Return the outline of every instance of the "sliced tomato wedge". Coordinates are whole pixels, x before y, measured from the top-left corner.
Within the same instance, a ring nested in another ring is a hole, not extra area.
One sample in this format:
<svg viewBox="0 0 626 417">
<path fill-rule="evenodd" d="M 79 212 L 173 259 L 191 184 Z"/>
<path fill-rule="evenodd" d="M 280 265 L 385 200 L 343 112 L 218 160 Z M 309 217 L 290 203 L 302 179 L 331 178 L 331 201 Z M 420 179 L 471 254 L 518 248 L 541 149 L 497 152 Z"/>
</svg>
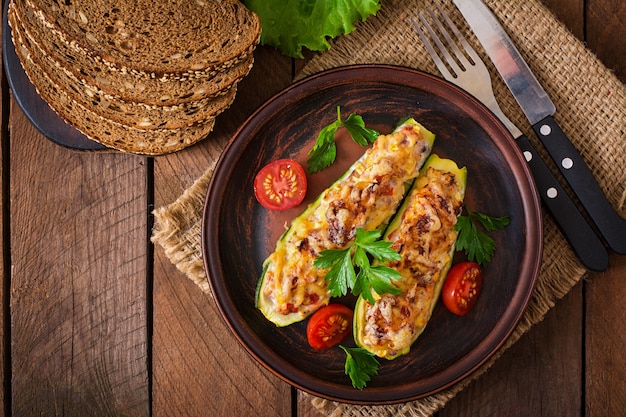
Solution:
<svg viewBox="0 0 626 417">
<path fill-rule="evenodd" d="M 472 262 L 460 262 L 452 267 L 448 273 L 443 287 L 441 296 L 444 304 L 448 310 L 457 315 L 462 316 L 466 315 L 472 308 L 475 304 L 477 300 L 482 287 L 482 271 L 479 264 Z"/>
<path fill-rule="evenodd" d="M 301 165 L 297 162 L 291 159 L 281 159 L 272 162 L 263 167 L 256 176 L 254 182 L 254 192 L 256 197 L 260 204 L 269 209 L 274 210 L 284 210 L 295 207 L 301 203 L 306 195 L 307 185 L 306 173 Z"/>
<path fill-rule="evenodd" d="M 345 339 L 347 335 L 351 333 L 353 316 L 353 311 L 349 308 L 341 304 L 329 304 L 316 312 L 311 316 L 307 325 L 307 338 L 311 347 L 317 350 L 325 349 L 333 346 Z"/>
</svg>

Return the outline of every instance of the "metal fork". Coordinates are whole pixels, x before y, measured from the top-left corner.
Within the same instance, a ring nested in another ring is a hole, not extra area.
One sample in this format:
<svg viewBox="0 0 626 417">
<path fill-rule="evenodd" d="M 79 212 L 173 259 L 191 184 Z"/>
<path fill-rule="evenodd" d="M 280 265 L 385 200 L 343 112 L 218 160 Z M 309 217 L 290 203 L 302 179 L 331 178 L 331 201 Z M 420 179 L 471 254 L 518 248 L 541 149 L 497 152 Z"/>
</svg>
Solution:
<svg viewBox="0 0 626 417">
<path fill-rule="evenodd" d="M 464 54 L 453 40 L 441 21 L 429 8 L 427 11 L 457 59 L 456 61 L 420 11 L 419 18 L 437 47 L 446 60 L 452 71 L 450 72 L 435 50 L 430 42 L 414 19 L 412 19 L 414 25 L 421 40 L 444 78 L 461 87 L 478 99 L 490 109 L 501 121 L 515 138 L 523 134 L 504 114 L 496 101 L 493 91 L 491 80 L 487 67 L 475 51 L 469 44 L 449 17 L 437 3 L 436 5 L 439 14 L 445 21 L 449 29 L 454 35 L 471 61 L 467 59 Z"/>
<path fill-rule="evenodd" d="M 583 265 L 592 270 L 601 271 L 608 267 L 608 252 L 600 239 L 586 220 L 527 138 L 503 113 L 494 96 L 490 74 L 485 64 L 463 36 L 448 15 L 436 4 L 437 14 L 427 8 L 428 13 L 437 28 L 436 32 L 421 12 L 417 15 L 429 36 L 427 37 L 416 20 L 411 19 L 420 38 L 444 78 L 462 88 L 482 102 L 499 118 L 515 139 L 527 162 L 542 200 Z M 446 63 L 443 62 L 429 38 L 433 41 Z M 446 47 L 437 32 L 445 39 Z M 458 47 L 457 43 L 463 47 L 464 52 Z M 452 39 L 451 31 L 457 42 Z M 441 22 L 442 18 L 446 25 Z"/>
</svg>

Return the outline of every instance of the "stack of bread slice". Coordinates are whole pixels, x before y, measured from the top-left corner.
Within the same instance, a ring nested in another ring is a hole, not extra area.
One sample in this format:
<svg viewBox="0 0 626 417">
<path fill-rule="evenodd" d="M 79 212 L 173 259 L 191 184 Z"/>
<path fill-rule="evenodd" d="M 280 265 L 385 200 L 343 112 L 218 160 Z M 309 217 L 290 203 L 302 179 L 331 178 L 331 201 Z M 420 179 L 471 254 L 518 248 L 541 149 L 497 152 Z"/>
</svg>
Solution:
<svg viewBox="0 0 626 417">
<path fill-rule="evenodd" d="M 10 0 L 8 16 L 16 52 L 27 75 L 41 96 L 60 117 L 91 139 L 111 148 L 126 152 L 151 155 L 160 155 L 180 150 L 205 138 L 213 129 L 216 117 L 233 103 L 239 81 L 249 73 L 253 63 L 253 52 L 259 41 L 261 28 L 258 16 L 247 9 L 237 0 L 117 0 L 105 1 L 83 0 Z"/>
</svg>

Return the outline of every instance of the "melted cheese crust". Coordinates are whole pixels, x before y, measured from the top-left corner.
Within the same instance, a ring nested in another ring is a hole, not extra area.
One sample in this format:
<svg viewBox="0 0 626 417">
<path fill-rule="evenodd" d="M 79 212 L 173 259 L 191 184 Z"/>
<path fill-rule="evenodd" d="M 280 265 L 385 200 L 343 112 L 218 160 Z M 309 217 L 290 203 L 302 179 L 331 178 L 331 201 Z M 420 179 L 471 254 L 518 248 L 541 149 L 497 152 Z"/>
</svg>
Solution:
<svg viewBox="0 0 626 417">
<path fill-rule="evenodd" d="M 343 249 L 349 246 L 355 238 L 357 228 L 372 230 L 389 221 L 403 198 L 405 191 L 405 183 L 415 178 L 431 150 L 431 143 L 424 139 L 420 125 L 413 122 L 404 124 L 391 134 L 379 136 L 372 147 L 357 161 L 353 164 L 346 176 L 333 184 L 319 196 L 317 208 L 295 219 L 290 228 L 278 243 L 276 249 L 265 261 L 266 269 L 262 295 L 277 313 L 284 315 L 298 313 L 303 318 L 329 302 L 330 296 L 325 279 L 327 271 L 316 267 L 312 264 L 321 251 L 328 249 Z"/>
<path fill-rule="evenodd" d="M 457 216 L 461 214 L 463 203 L 463 190 L 453 174 L 429 168 L 425 175 L 418 178 L 419 182 L 409 195 L 410 203 L 403 215 L 400 227 L 387 236 L 393 248 L 399 251 L 402 260 L 386 264 L 402 273 L 402 277 L 393 283 L 403 291 L 397 296 L 385 294 L 377 298 L 374 306 L 365 301 L 365 312 L 366 324 L 362 331 L 363 343 L 380 357 L 390 357 L 408 349 L 427 324 L 438 295 L 437 286 L 445 277 L 457 235 L 455 228 Z"/>
</svg>

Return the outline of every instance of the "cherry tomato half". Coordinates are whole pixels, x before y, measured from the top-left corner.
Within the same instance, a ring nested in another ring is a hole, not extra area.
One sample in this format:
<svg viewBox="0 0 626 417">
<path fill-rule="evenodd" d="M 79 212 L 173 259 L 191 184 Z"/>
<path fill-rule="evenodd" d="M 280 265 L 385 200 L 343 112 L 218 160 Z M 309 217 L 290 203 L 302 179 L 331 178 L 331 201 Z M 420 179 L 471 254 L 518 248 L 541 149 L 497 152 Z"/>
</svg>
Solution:
<svg viewBox="0 0 626 417">
<path fill-rule="evenodd" d="M 475 304 L 482 287 L 482 272 L 480 267 L 477 263 L 471 262 L 460 262 L 452 267 L 448 273 L 442 291 L 442 299 L 444 304 L 450 312 L 460 316 L 466 315 L 472 308 Z"/>
<path fill-rule="evenodd" d="M 274 210 L 285 210 L 296 206 L 300 204 L 306 195 L 307 185 L 306 174 L 302 166 L 294 160 L 288 159 L 281 159 L 272 162 L 263 167 L 256 176 L 254 182 L 254 192 L 256 197 L 260 204 L 269 209 Z"/>
<path fill-rule="evenodd" d="M 352 328 L 353 312 L 351 309 L 341 304 L 330 304 L 315 312 L 311 317 L 307 325 L 307 335 L 308 341 L 312 348 L 319 350 L 331 347 L 341 342 L 350 333 Z"/>
</svg>

